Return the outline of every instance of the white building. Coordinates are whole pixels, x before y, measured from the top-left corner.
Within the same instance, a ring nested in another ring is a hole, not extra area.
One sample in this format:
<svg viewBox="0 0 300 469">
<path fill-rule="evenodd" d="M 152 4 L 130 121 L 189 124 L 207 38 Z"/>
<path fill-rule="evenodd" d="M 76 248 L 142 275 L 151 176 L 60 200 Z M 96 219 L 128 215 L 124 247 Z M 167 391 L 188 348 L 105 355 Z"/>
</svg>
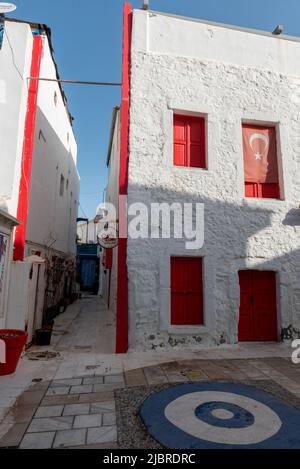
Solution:
<svg viewBox="0 0 300 469">
<path fill-rule="evenodd" d="M 128 195 L 128 205 L 141 202 L 150 207 L 151 203 L 196 202 L 204 204 L 204 244 L 202 248 L 193 251 L 185 249 L 185 240 L 163 239 L 120 239 L 118 251 L 114 252 L 116 279 L 114 290 L 117 302 L 117 351 L 155 349 L 197 347 L 244 341 L 278 341 L 300 336 L 300 161 L 300 39 L 151 11 L 133 10 L 125 4 L 123 58 L 123 89 L 120 116 L 113 120 L 113 139 L 109 154 L 110 175 L 107 200 L 117 202 L 117 194 Z M 130 114 L 126 106 L 130 95 Z"/>
<path fill-rule="evenodd" d="M 28 257 L 35 255 L 35 262 L 43 264 L 46 275 L 39 275 L 32 296 L 39 295 L 38 299 L 33 299 L 33 310 L 39 303 L 41 309 L 57 304 L 70 290 L 75 271 L 76 239 L 76 223 L 79 195 L 79 178 L 76 166 L 77 146 L 72 126 L 72 119 L 68 111 L 66 98 L 60 85 L 56 82 L 34 80 L 29 78 L 59 78 L 51 41 L 51 30 L 46 26 L 6 18 L 3 43 L 0 54 L 0 208 L 20 222 L 14 237 L 14 247 L 9 296 L 7 309 L 0 316 L 0 326 L 21 327 L 28 324 L 25 311 L 17 292 L 23 289 L 15 285 L 15 280 L 26 273 Z"/>
</svg>

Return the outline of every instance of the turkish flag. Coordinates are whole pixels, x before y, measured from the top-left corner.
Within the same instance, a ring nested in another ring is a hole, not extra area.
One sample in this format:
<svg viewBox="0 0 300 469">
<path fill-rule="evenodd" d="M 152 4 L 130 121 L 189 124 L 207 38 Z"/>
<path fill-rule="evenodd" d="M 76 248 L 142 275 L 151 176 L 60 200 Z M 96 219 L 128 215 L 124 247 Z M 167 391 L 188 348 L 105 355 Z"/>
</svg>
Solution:
<svg viewBox="0 0 300 469">
<path fill-rule="evenodd" d="M 273 127 L 251 125 L 243 125 L 243 141 L 244 163 L 245 182 L 260 183 L 278 183 L 277 145 L 276 142 L 276 129 Z"/>
</svg>

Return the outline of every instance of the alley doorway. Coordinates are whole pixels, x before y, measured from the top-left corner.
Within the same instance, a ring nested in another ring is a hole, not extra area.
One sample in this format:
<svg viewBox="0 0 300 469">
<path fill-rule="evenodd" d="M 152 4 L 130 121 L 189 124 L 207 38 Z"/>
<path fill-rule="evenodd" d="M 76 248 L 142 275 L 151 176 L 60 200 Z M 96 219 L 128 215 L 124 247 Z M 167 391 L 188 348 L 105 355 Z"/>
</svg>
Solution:
<svg viewBox="0 0 300 469">
<path fill-rule="evenodd" d="M 239 341 L 278 341 L 277 320 L 276 278 L 276 273 L 269 271 L 246 270 L 239 272 L 240 294 L 240 308 L 238 334 Z"/>
</svg>

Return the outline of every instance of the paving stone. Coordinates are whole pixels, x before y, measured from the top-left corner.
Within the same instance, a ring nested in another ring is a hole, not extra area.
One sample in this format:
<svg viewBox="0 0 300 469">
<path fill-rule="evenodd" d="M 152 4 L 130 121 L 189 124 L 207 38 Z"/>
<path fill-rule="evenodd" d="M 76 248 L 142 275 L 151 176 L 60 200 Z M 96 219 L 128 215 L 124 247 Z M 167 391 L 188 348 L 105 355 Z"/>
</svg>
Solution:
<svg viewBox="0 0 300 469">
<path fill-rule="evenodd" d="M 136 369 L 134 370 L 129 370 L 125 372 L 125 377 L 126 385 L 129 386 L 137 386 L 146 385 L 147 383 L 146 378 L 142 369 Z"/>
<path fill-rule="evenodd" d="M 35 418 L 41 418 L 54 417 L 58 417 L 62 415 L 63 410 L 64 406 L 62 405 L 56 405 L 58 406 L 39 407 L 35 415 Z"/>
<path fill-rule="evenodd" d="M 96 377 L 90 377 L 84 378 L 83 383 L 84 385 L 97 384 L 103 384 L 104 380 L 104 378 L 103 376 L 100 376 Z"/>
<path fill-rule="evenodd" d="M 15 423 L 29 423 L 33 417 L 35 413 L 37 408 L 37 404 L 32 404 L 34 405 L 17 405 L 12 409 L 12 413 Z"/>
<path fill-rule="evenodd" d="M 115 412 L 108 412 L 103 414 L 103 426 L 111 426 L 116 425 L 116 416 Z"/>
<path fill-rule="evenodd" d="M 205 375 L 210 379 L 215 380 L 221 380 L 228 379 L 228 374 L 224 373 L 221 366 L 219 366 L 214 362 L 206 360 L 202 360 L 200 365 L 200 369 L 203 373 Z"/>
<path fill-rule="evenodd" d="M 85 404 L 84 403 L 82 404 L 76 404 L 66 405 L 63 412 L 63 415 L 66 416 L 85 415 L 89 413 L 90 411 L 90 405 L 89 403 Z"/>
<path fill-rule="evenodd" d="M 120 383 L 124 383 L 124 378 L 123 374 L 120 374 L 116 375 L 109 375 L 105 376 L 104 380 L 105 384 L 112 384 L 116 383 L 116 384 Z"/>
<path fill-rule="evenodd" d="M 79 402 L 82 403 L 86 403 L 101 402 L 110 401 L 114 400 L 114 395 L 113 391 L 105 391 L 107 392 L 102 392 L 87 394 L 83 394 L 79 396 Z"/>
<path fill-rule="evenodd" d="M 82 383 L 82 378 L 74 378 L 70 379 L 66 379 L 54 380 L 50 385 L 50 387 L 57 387 L 72 386 L 81 385 Z"/>
<path fill-rule="evenodd" d="M 167 378 L 167 379 L 170 383 L 185 382 L 189 381 L 189 379 L 184 372 L 179 366 L 177 362 L 174 363 L 166 364 L 164 364 L 160 365 L 160 366 Z"/>
<path fill-rule="evenodd" d="M 38 433 L 26 434 L 23 439 L 19 447 L 21 449 L 50 449 L 52 446 L 55 435 L 55 432 L 41 432 L 43 433 Z"/>
<path fill-rule="evenodd" d="M 100 414 L 94 414 L 92 415 L 80 415 L 75 417 L 73 428 L 85 428 L 100 427 L 102 424 L 102 415 Z"/>
<path fill-rule="evenodd" d="M 11 447 L 15 447 L 19 446 L 20 443 L 23 438 L 24 435 L 28 426 L 28 423 L 16 423 L 18 424 L 14 424 L 12 428 L 0 439 L 0 448 Z"/>
<path fill-rule="evenodd" d="M 115 440 L 114 442 L 110 442 L 99 444 L 95 444 L 80 446 L 72 447 L 68 447 L 68 449 L 84 449 L 88 450 L 101 449 L 119 449 L 118 443 Z"/>
<path fill-rule="evenodd" d="M 93 414 L 105 413 L 115 411 L 115 402 L 113 401 L 109 401 L 107 402 L 103 402 L 91 403 L 90 409 L 90 413 Z"/>
<path fill-rule="evenodd" d="M 107 426 L 103 427 L 97 428 L 92 428 L 88 429 L 87 438 L 87 445 L 91 444 L 106 443 L 113 442 L 117 440 L 117 431 L 116 426 Z"/>
<path fill-rule="evenodd" d="M 87 430 L 85 429 L 74 429 L 70 430 L 62 431 L 57 431 L 53 446 L 53 448 L 66 448 L 76 446 L 85 445 L 86 439 Z"/>
<path fill-rule="evenodd" d="M 112 391 L 116 389 L 119 389 L 124 387 L 124 383 L 112 383 L 110 384 L 99 384 L 93 385 L 93 392 L 96 393 L 101 392 Z"/>
<path fill-rule="evenodd" d="M 160 367 L 158 366 L 154 366 L 150 367 L 144 368 L 144 371 L 148 384 L 152 385 L 159 384 L 167 383 L 168 382 L 167 378 Z"/>
<path fill-rule="evenodd" d="M 25 391 L 18 399 L 18 405 L 28 405 L 39 404 L 44 396 L 45 393 L 46 392 L 41 390 L 37 391 L 33 391 L 27 390 L 29 391 Z"/>
<path fill-rule="evenodd" d="M 36 383 L 32 386 L 30 388 L 28 391 L 31 392 L 35 392 L 37 391 L 42 392 L 46 392 L 47 388 L 48 389 L 50 382 L 51 381 L 41 381 Z"/>
<path fill-rule="evenodd" d="M 46 396 L 62 395 L 66 395 L 69 394 L 70 388 L 71 387 L 64 386 L 62 387 L 57 387 L 49 388 L 46 394 Z"/>
<path fill-rule="evenodd" d="M 70 404 L 78 402 L 79 398 L 79 394 L 75 395 L 76 394 L 72 395 L 52 396 L 47 396 L 42 400 L 41 405 L 44 406 L 60 405 L 61 404 L 63 405 Z"/>
<path fill-rule="evenodd" d="M 93 391 L 93 385 L 81 385 L 77 386 L 72 386 L 70 392 L 70 394 L 77 394 L 92 393 Z"/>
<path fill-rule="evenodd" d="M 267 376 L 249 363 L 248 363 L 244 360 L 234 360 L 232 364 L 232 366 L 236 367 L 242 371 L 249 378 L 258 380 L 259 379 L 267 379 Z"/>
<path fill-rule="evenodd" d="M 185 373 L 186 377 L 191 381 L 195 381 L 207 379 L 205 374 L 199 370 L 186 370 Z"/>
<path fill-rule="evenodd" d="M 246 379 L 247 377 L 246 373 L 244 372 L 242 368 L 240 368 L 234 364 L 233 364 L 231 360 L 221 360 L 218 364 L 221 368 L 223 373 L 228 377 L 228 379 L 236 380 L 240 380 L 242 381 Z"/>
<path fill-rule="evenodd" d="M 73 422 L 73 417 L 69 416 L 62 416 L 64 417 L 43 418 L 33 419 L 28 429 L 28 433 L 31 433 L 47 431 L 54 431 L 71 429 Z"/>
</svg>

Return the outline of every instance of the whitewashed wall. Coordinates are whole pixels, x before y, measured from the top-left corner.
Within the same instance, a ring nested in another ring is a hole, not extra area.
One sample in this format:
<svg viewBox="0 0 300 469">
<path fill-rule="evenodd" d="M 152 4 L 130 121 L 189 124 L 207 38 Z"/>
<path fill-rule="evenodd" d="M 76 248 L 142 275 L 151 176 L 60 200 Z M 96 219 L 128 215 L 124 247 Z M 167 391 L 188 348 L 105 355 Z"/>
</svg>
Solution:
<svg viewBox="0 0 300 469">
<path fill-rule="evenodd" d="M 0 51 L 0 207 L 8 211 L 12 216 L 16 216 L 18 203 L 19 187 L 25 120 L 28 89 L 28 83 L 27 79 L 30 75 L 31 57 L 33 40 L 30 26 L 26 24 L 7 22 L 5 24 L 5 33 L 2 48 Z"/>
<path fill-rule="evenodd" d="M 12 258 L 12 244 L 14 229 L 10 220 L 9 220 L 4 216 L 0 212 L 0 236 L 2 235 L 7 242 L 7 247 L 5 255 L 2 257 L 2 261 L 0 264 L 0 329 L 4 328 L 7 310 L 8 295 L 9 285 L 10 267 Z"/>
<path fill-rule="evenodd" d="M 79 176 L 76 168 L 77 146 L 67 111 L 58 84 L 40 81 L 39 86 L 34 149 L 32 167 L 31 184 L 26 241 L 29 246 L 48 246 L 57 251 L 67 254 L 75 254 L 76 250 L 77 218 L 79 198 Z M 46 36 L 43 41 L 43 50 L 40 77 L 56 78 L 56 73 Z M 61 176 L 64 176 L 64 189 L 62 197 L 60 193 L 60 184 Z M 55 93 L 57 101 L 55 105 Z"/>
<path fill-rule="evenodd" d="M 129 202 L 201 202 L 205 204 L 205 244 L 201 250 L 187 253 L 204 257 L 205 327 L 190 329 L 170 326 L 170 288 L 169 263 L 170 255 L 186 254 L 183 243 L 164 240 L 128 240 L 130 348 L 139 349 L 207 346 L 215 344 L 236 342 L 239 308 L 239 293 L 238 271 L 247 268 L 278 271 L 278 312 L 279 334 L 292 326 L 295 336 L 300 333 L 300 142 L 300 42 L 264 35 L 143 11 L 134 11 L 132 49 L 129 187 Z M 277 125 L 279 132 L 278 142 L 282 171 L 283 200 L 254 200 L 244 198 L 243 158 L 241 125 L 243 120 L 258 121 Z M 208 170 L 172 167 L 173 143 L 172 118 L 174 110 L 204 115 L 207 121 L 208 157 Z"/>
<path fill-rule="evenodd" d="M 106 190 L 106 202 L 113 204 L 115 207 L 117 216 L 118 218 L 119 200 L 119 178 L 120 156 L 120 113 L 118 110 L 117 113 L 110 156 L 108 178 L 108 182 Z M 111 276 L 110 305 L 110 309 L 116 313 L 117 295 L 117 263 L 118 249 L 117 247 L 113 249 L 113 262 Z M 102 264 L 100 273 L 101 277 L 101 283 L 100 281 L 101 290 L 100 292 L 107 302 L 108 288 L 108 284 L 109 280 L 108 276 L 108 272 L 104 273 L 105 269 Z"/>
</svg>

